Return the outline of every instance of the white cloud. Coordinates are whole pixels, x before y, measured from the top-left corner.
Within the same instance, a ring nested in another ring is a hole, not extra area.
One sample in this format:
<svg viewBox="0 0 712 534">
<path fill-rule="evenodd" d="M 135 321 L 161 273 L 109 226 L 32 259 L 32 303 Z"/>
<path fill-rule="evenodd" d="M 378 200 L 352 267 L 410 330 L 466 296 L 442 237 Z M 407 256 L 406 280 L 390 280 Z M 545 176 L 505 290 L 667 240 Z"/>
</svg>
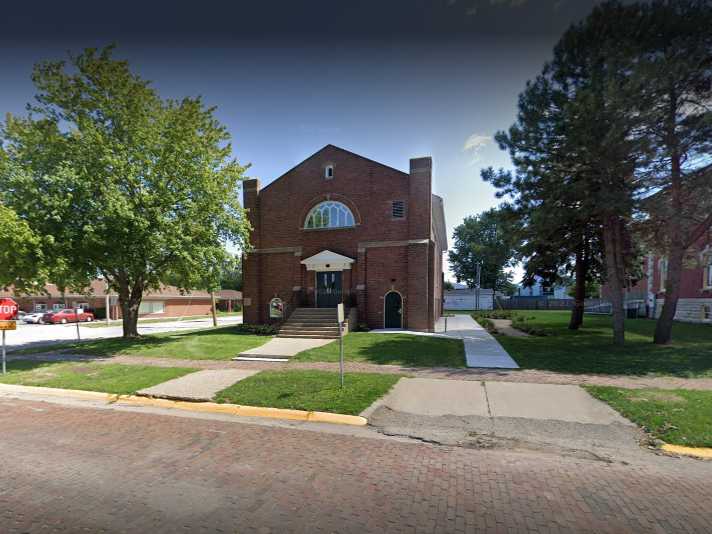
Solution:
<svg viewBox="0 0 712 534">
<path fill-rule="evenodd" d="M 481 152 L 486 146 L 492 142 L 492 137 L 482 134 L 474 133 L 466 139 L 462 151 L 467 152 L 471 155 L 472 159 L 470 163 L 471 164 L 477 163 Z"/>
</svg>

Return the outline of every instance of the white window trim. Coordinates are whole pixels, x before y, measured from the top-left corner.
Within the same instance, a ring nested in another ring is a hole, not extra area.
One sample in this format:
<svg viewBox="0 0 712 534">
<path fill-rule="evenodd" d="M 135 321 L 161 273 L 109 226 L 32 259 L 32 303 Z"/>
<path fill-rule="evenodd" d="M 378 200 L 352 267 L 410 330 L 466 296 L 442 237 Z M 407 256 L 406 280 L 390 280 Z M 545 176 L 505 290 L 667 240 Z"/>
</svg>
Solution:
<svg viewBox="0 0 712 534">
<path fill-rule="evenodd" d="M 334 178 L 334 166 L 333 164 L 329 164 L 324 166 L 324 178 L 329 180 Z"/>
<path fill-rule="evenodd" d="M 312 207 L 308 213 L 304 221 L 303 228 L 307 230 L 328 230 L 350 228 L 356 226 L 356 219 L 352 212 L 346 204 L 335 200 L 325 200 Z M 325 226 L 323 224 L 323 214 L 325 209 L 331 209 L 336 208 L 338 218 L 338 211 L 343 209 L 345 213 L 344 217 L 346 224 L 342 225 L 338 224 Z M 318 213 L 320 220 L 320 225 L 316 225 L 316 217 Z M 332 205 L 330 208 L 326 205 Z M 311 227 L 310 225 L 311 218 Z"/>
<path fill-rule="evenodd" d="M 665 285 L 666 281 L 668 272 L 668 262 L 667 258 L 661 258 L 658 263 L 659 277 L 659 292 L 666 292 Z"/>
</svg>

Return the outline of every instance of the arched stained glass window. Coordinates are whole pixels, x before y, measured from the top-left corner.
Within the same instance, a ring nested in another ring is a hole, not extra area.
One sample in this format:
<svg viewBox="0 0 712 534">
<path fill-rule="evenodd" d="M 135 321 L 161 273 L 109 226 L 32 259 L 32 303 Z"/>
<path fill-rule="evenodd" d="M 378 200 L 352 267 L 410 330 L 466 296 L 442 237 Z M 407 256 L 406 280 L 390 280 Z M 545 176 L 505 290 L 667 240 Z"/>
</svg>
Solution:
<svg viewBox="0 0 712 534">
<path fill-rule="evenodd" d="M 308 229 L 321 228 L 330 228 L 351 227 L 355 225 L 355 221 L 352 213 L 347 206 L 340 202 L 330 201 L 326 201 L 318 204 L 311 210 L 307 216 L 304 227 Z"/>
</svg>

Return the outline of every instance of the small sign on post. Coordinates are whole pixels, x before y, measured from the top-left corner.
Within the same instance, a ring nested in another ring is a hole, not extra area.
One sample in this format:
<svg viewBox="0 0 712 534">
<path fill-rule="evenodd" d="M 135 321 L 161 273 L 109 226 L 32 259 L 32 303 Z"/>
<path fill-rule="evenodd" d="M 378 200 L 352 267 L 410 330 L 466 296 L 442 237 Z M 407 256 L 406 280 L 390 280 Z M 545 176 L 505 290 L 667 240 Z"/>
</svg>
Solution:
<svg viewBox="0 0 712 534">
<path fill-rule="evenodd" d="M 0 320 L 0 329 L 2 332 L 2 375 L 6 374 L 6 330 L 16 330 L 16 322 L 13 320 Z"/>
<path fill-rule="evenodd" d="M 337 305 L 337 312 L 339 329 L 340 351 L 340 356 L 339 360 L 340 368 L 340 385 L 342 389 L 344 386 L 344 358 L 343 335 L 343 325 L 345 320 L 344 305 L 342 302 Z"/>
<path fill-rule="evenodd" d="M 0 329 L 2 332 L 2 374 L 6 374 L 6 330 L 16 330 L 16 321 L 14 320 L 18 311 L 18 304 L 12 299 L 4 298 L 0 300 Z"/>
</svg>

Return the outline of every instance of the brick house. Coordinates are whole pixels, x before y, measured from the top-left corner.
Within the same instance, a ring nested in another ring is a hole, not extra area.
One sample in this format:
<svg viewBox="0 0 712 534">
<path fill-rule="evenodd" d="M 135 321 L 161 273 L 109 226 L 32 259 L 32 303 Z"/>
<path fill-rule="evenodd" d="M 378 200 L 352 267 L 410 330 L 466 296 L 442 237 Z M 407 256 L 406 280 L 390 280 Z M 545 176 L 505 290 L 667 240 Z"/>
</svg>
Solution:
<svg viewBox="0 0 712 534">
<path fill-rule="evenodd" d="M 103 280 L 94 280 L 84 292 L 68 292 L 63 295 L 54 284 L 47 284 L 43 293 L 35 295 L 15 295 L 13 291 L 0 291 L 0 297 L 5 296 L 11 297 L 18 302 L 20 310 L 30 313 L 58 310 L 67 307 L 79 307 L 94 310 L 100 318 L 106 317 L 106 308 L 107 298 L 106 285 Z M 145 293 L 139 312 L 140 317 L 174 317 L 204 315 L 211 313 L 211 298 L 209 293 L 204 291 L 194 291 L 183 294 L 176 288 L 171 286 L 164 286 L 158 291 Z M 116 293 L 110 292 L 108 296 L 110 319 L 121 319 L 121 311 Z"/>
<path fill-rule="evenodd" d="M 712 324 L 712 236 L 708 235 L 702 239 L 693 247 L 689 251 L 684 265 L 681 282 L 681 292 L 676 311 L 675 319 L 680 321 Z M 646 258 L 644 266 L 645 276 L 631 287 L 627 289 L 625 297 L 628 305 L 638 304 L 645 309 L 648 317 L 655 318 L 659 317 L 665 300 L 665 282 L 667 274 L 667 259 L 650 253 Z"/>
<path fill-rule="evenodd" d="M 432 158 L 411 159 L 409 172 L 403 172 L 334 146 L 327 145 L 262 189 L 256 179 L 246 181 L 243 186 L 243 200 L 252 228 L 250 239 L 253 248 L 244 258 L 243 312 L 246 323 L 266 323 L 287 318 L 295 309 L 316 308 L 335 308 L 341 301 L 348 308 L 357 310 L 357 321 L 373 328 L 405 328 L 431 332 L 442 313 L 443 277 L 442 255 L 447 245 L 442 198 L 432 194 Z"/>
</svg>

